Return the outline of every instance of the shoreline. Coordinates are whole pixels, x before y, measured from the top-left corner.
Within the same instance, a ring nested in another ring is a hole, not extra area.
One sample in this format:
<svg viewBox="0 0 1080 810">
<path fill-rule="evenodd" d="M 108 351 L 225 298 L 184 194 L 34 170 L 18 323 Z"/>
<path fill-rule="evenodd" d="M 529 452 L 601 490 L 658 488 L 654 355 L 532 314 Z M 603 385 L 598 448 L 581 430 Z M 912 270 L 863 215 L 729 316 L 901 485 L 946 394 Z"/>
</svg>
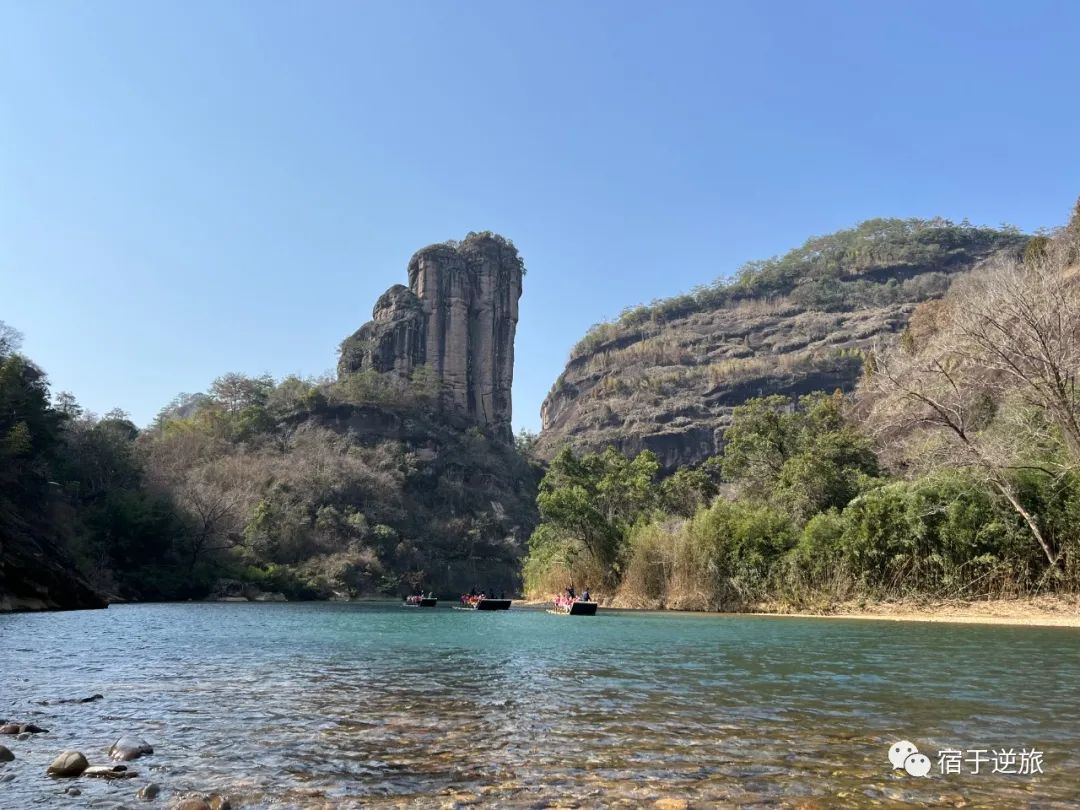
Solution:
<svg viewBox="0 0 1080 810">
<path fill-rule="evenodd" d="M 788 611 L 781 609 L 771 610 L 767 608 L 750 612 L 745 615 L 766 616 L 787 616 L 806 618 L 854 619 L 864 621 L 976 624 L 1016 626 L 1080 628 L 1080 599 L 1075 597 L 1047 596 L 1029 598 L 984 600 L 968 602 L 886 602 L 867 604 L 841 604 L 827 612 Z"/>
<path fill-rule="evenodd" d="M 938 623 L 1071 628 L 1080 628 L 1080 597 L 1058 596 L 947 602 L 943 601 L 917 602 L 913 601 L 842 603 L 823 611 L 794 610 L 782 605 L 760 605 L 755 609 L 740 611 L 700 611 L 663 608 L 616 606 L 601 604 L 601 609 L 608 611 L 680 613 L 777 618 L 826 619 L 847 619 L 865 621 Z M 523 600 L 514 600 L 515 607 L 537 607 L 550 604 L 550 600 Z"/>
<path fill-rule="evenodd" d="M 1080 628 L 1080 595 L 1055 595 L 1038 597 L 968 601 L 935 601 L 855 602 L 839 603 L 827 609 L 817 611 L 793 609 L 787 605 L 763 603 L 742 611 L 709 611 L 668 608 L 661 606 L 627 606 L 601 602 L 601 612 L 643 612 L 765 618 L 836 619 L 888 622 L 911 622 L 1069 628 Z M 234 598 L 190 600 L 190 603 L 217 604 L 275 604 L 328 603 L 347 604 L 397 602 L 394 597 L 361 597 L 352 599 L 311 600 L 249 599 Z M 512 600 L 512 607 L 522 609 L 540 609 L 551 606 L 552 599 L 523 599 Z M 52 613 L 56 610 L 0 612 L 0 616 L 22 613 Z M 170 603 L 114 602 L 117 606 Z"/>
</svg>

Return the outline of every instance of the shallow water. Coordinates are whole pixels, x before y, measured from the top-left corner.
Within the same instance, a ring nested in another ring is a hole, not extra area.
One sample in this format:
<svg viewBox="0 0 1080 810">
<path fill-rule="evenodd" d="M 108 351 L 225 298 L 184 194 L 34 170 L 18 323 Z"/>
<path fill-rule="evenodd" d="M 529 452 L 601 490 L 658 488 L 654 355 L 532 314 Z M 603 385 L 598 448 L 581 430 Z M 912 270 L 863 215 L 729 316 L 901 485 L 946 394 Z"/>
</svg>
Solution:
<svg viewBox="0 0 1080 810">
<path fill-rule="evenodd" d="M 0 770 L 0 808 L 136 806 L 135 791 L 151 779 L 162 786 L 159 808 L 183 791 L 224 792 L 242 807 L 432 807 L 469 802 L 498 807 L 646 807 L 659 798 L 688 799 L 692 806 L 786 807 L 813 799 L 823 807 L 899 806 L 903 803 L 981 807 L 1071 807 L 1080 791 L 1080 630 L 602 611 L 597 617 L 558 617 L 536 610 L 485 613 L 379 604 L 189 604 L 114 606 L 105 611 L 0 616 L 0 717 L 37 723 L 51 731 L 27 740 L 0 738 L 18 757 Z M 139 777 L 115 783 L 79 778 L 77 799 L 43 773 L 56 752 L 74 747 L 101 764 L 108 745 L 122 733 L 140 734 L 156 747 L 154 755 L 130 764 Z M 1043 775 L 939 774 L 937 750 L 1027 748 L 1043 752 Z M 897 739 L 910 739 L 935 763 L 928 779 L 890 771 L 886 749 Z M 55 704 L 96 693 L 105 699 L 85 704 Z"/>
</svg>

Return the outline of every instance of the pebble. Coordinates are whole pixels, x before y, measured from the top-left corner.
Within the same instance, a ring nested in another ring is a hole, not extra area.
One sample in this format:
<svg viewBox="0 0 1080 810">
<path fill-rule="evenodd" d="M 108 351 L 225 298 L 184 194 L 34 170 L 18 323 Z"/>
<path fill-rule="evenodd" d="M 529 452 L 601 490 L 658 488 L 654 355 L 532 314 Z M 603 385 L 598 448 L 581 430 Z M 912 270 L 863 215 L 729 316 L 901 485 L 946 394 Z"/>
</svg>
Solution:
<svg viewBox="0 0 1080 810">
<path fill-rule="evenodd" d="M 48 768 L 47 773 L 52 776 L 59 777 L 76 777 L 84 773 L 88 767 L 88 763 L 84 755 L 77 751 L 65 751 L 60 753 Z"/>
</svg>

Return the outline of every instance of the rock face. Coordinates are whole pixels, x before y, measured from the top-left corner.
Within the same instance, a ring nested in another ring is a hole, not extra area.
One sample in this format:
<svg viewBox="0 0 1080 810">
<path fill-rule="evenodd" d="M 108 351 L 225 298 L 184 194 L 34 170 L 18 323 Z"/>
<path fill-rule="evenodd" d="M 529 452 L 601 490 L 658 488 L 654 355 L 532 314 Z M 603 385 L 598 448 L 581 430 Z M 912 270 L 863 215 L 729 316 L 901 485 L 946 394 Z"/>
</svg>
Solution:
<svg viewBox="0 0 1080 810">
<path fill-rule="evenodd" d="M 47 540 L 28 534 L 18 538 L 0 538 L 0 612 L 70 609 L 105 608 L 107 604 L 103 596 L 95 591 L 76 571 L 75 567 L 57 547 Z"/>
<path fill-rule="evenodd" d="M 441 405 L 489 428 L 502 439 L 511 439 L 512 387 L 515 337 L 524 268 L 514 244 L 496 234 L 470 234 L 462 241 L 429 246 L 415 253 L 408 265 L 409 286 L 395 285 L 380 297 L 373 310 L 373 319 L 342 343 L 338 369 L 339 377 L 368 369 L 408 380 L 419 366 L 427 367 L 439 388 Z"/>
<path fill-rule="evenodd" d="M 619 321 L 595 327 L 572 351 L 570 360 L 541 406 L 542 430 L 535 451 L 548 459 L 566 443 L 580 451 L 599 451 L 610 445 L 630 456 L 646 448 L 656 453 L 665 471 L 700 462 L 719 451 L 734 407 L 753 397 L 771 394 L 796 396 L 816 390 L 852 390 L 861 376 L 864 354 L 879 340 L 891 340 L 903 332 L 917 303 L 943 295 L 954 278 L 999 250 L 1019 250 L 1027 240 L 1023 234 L 932 220 L 871 220 L 853 229 L 813 239 L 785 256 L 748 266 L 734 283 L 717 283 L 694 293 L 627 311 Z"/>
</svg>

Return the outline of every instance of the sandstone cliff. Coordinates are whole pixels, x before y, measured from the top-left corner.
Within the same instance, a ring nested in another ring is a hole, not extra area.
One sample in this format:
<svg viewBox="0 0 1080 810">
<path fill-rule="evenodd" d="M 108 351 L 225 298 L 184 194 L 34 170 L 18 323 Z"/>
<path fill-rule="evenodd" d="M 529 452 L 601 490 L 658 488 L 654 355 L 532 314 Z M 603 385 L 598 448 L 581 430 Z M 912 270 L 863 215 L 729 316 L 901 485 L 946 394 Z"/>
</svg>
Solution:
<svg viewBox="0 0 1080 810">
<path fill-rule="evenodd" d="M 432 245 L 417 252 L 408 264 L 409 286 L 395 285 L 380 297 L 373 310 L 373 319 L 342 343 L 338 369 L 339 377 L 367 370 L 409 379 L 419 367 L 427 367 L 439 388 L 441 406 L 490 428 L 496 436 L 508 441 L 512 436 L 511 427 L 514 343 L 524 268 L 522 261 L 511 241 L 490 233 L 470 233 L 463 241 Z"/>
<path fill-rule="evenodd" d="M 610 445 L 630 455 L 646 448 L 656 452 L 665 469 L 699 462 L 718 451 L 733 408 L 750 397 L 775 393 L 796 395 L 815 390 L 852 390 L 861 373 L 864 351 L 880 338 L 901 333 L 917 303 L 943 295 L 953 278 L 999 250 L 1018 250 L 1027 240 L 1019 232 L 958 225 L 942 220 L 871 220 L 853 229 L 814 239 L 785 256 L 745 266 L 733 282 L 721 281 L 690 294 L 626 310 L 618 321 L 597 326 L 575 347 L 567 364 L 543 403 L 537 453 L 549 457 L 566 443 L 580 450 L 598 450 Z"/>
</svg>

